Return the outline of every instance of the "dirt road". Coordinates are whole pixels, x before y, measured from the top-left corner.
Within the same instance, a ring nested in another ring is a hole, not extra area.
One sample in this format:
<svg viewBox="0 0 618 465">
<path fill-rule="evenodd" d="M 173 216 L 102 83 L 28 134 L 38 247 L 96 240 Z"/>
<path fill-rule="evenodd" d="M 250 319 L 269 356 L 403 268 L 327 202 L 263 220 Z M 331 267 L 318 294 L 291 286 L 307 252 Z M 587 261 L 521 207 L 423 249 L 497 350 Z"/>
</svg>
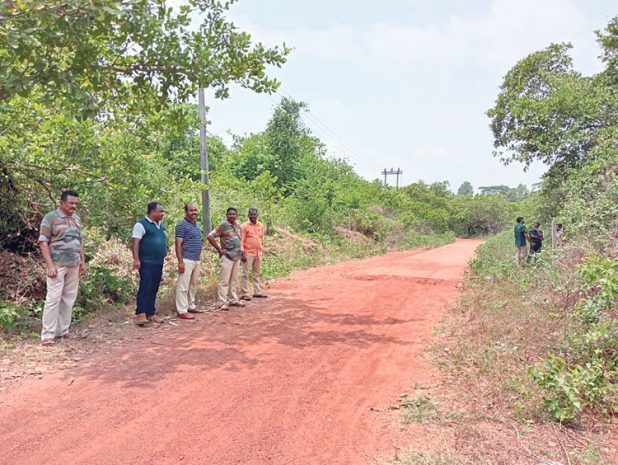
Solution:
<svg viewBox="0 0 618 465">
<path fill-rule="evenodd" d="M 456 287 L 479 241 L 459 240 L 450 245 L 426 251 L 410 251 L 299 272 L 270 286 L 270 299 L 251 303 L 247 308 L 199 315 L 197 324 L 181 324 L 173 333 L 147 329 L 153 336 L 90 358 L 80 367 L 30 380 L 0 394 L 0 463 L 9 465 L 60 464 L 80 465 L 255 464 L 291 465 L 320 464 L 369 464 L 378 455 L 392 453 L 398 442 L 398 427 L 392 416 L 383 412 L 414 382 L 432 382 L 437 374 L 421 354 L 431 340 L 432 329 L 456 294 Z"/>
</svg>

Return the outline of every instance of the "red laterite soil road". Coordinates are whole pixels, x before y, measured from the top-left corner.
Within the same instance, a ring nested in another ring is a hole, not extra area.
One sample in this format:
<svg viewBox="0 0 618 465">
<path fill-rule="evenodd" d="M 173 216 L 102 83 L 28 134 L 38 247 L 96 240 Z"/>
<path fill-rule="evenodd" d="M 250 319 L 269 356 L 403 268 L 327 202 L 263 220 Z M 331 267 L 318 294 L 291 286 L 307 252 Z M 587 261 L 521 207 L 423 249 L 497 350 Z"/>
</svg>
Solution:
<svg viewBox="0 0 618 465">
<path fill-rule="evenodd" d="M 415 382 L 426 383 L 436 381 L 438 375 L 422 354 L 432 339 L 432 330 L 457 294 L 456 288 L 479 241 L 458 240 L 452 244 L 429 250 L 414 250 L 292 273 L 290 278 L 274 282 L 269 288 L 270 298 L 251 302 L 246 308 L 197 315 L 197 324 L 183 324 L 173 332 L 152 331 L 152 336 L 88 357 L 79 367 L 25 381 L 0 394 L 0 463 L 10 465 L 68 464 L 73 465 L 146 465 L 188 464 L 359 465 L 373 463 L 375 457 L 389 455 L 399 446 L 400 434 L 397 422 L 382 410 L 398 401 L 399 395 Z"/>
</svg>

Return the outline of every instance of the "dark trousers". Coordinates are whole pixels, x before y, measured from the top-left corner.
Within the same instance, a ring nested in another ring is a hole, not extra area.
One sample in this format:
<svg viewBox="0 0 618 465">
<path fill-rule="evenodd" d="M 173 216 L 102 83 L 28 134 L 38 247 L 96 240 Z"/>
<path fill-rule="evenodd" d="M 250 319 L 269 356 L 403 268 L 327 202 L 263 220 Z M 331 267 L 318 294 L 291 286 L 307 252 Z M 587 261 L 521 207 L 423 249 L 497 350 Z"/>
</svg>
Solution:
<svg viewBox="0 0 618 465">
<path fill-rule="evenodd" d="M 540 242 L 532 242 L 530 246 L 529 254 L 527 258 L 528 263 L 532 257 L 536 254 L 541 252 L 542 244 L 542 242 L 538 241 Z M 536 261 L 536 256 L 535 259 Z"/>
<path fill-rule="evenodd" d="M 139 288 L 137 295 L 137 303 L 136 314 L 144 313 L 148 316 L 154 316 L 156 311 L 155 306 L 156 298 L 162 275 L 163 269 L 163 265 L 142 262 L 139 272 L 140 276 Z"/>
</svg>

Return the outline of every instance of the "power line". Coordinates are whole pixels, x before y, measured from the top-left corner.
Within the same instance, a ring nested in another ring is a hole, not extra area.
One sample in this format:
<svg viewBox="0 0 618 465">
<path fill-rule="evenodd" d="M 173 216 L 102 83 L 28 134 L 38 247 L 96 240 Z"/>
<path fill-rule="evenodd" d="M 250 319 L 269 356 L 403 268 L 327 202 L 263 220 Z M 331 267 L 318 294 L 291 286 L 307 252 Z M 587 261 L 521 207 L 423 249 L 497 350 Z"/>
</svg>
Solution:
<svg viewBox="0 0 618 465">
<path fill-rule="evenodd" d="M 363 159 L 367 162 L 373 165 L 374 168 L 379 168 L 379 166 L 373 161 L 372 157 L 368 156 L 347 142 L 344 138 L 340 136 L 333 130 L 308 109 L 306 113 L 312 121 L 322 127 L 334 137 L 340 141 L 345 146 L 359 157 Z M 295 98 L 282 88 L 281 89 L 282 93 L 291 99 L 296 100 Z"/>
<path fill-rule="evenodd" d="M 345 147 L 347 152 L 352 152 L 355 156 L 350 158 L 355 159 L 365 166 L 373 170 L 377 170 L 381 168 L 372 158 L 353 146 L 346 140 L 329 127 L 326 123 L 323 122 L 309 110 L 301 116 L 306 116 L 316 125 L 332 137 L 333 137 L 339 141 L 338 145 Z M 297 100 L 291 94 L 281 87 L 280 89 L 283 94 L 293 100 Z"/>
<path fill-rule="evenodd" d="M 333 141 L 332 136 L 328 134 L 328 131 L 333 132 L 325 125 L 320 126 L 314 122 L 315 125 L 311 124 L 305 117 L 311 113 L 309 112 L 299 114 L 301 118 L 308 126 L 313 126 L 313 130 L 329 139 L 330 144 L 336 147 L 343 155 L 348 157 L 349 159 L 362 165 L 366 168 L 372 171 L 379 169 L 379 166 L 375 164 L 371 161 L 367 161 L 357 156 L 352 155 L 353 150 L 337 141 Z M 269 96 L 267 97 L 276 105 L 278 103 L 273 97 Z M 294 98 L 286 94 L 290 98 Z"/>
</svg>

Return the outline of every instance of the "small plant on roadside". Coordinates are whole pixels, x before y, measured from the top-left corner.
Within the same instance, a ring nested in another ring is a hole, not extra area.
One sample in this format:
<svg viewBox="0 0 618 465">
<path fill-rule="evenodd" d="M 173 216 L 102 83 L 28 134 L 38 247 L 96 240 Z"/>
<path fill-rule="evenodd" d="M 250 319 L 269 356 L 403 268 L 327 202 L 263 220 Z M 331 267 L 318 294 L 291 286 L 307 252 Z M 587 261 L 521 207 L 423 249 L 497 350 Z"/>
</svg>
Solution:
<svg viewBox="0 0 618 465">
<path fill-rule="evenodd" d="M 603 459 L 603 455 L 597 446 L 590 444 L 578 454 L 577 458 L 582 465 L 605 465 L 606 463 Z"/>
<path fill-rule="evenodd" d="M 402 412 L 402 425 L 407 426 L 413 423 L 421 424 L 430 419 L 433 419 L 439 417 L 439 410 L 437 404 L 428 396 L 424 395 L 420 395 L 414 398 L 407 396 L 403 397 L 401 402 Z"/>
<path fill-rule="evenodd" d="M 393 459 L 388 462 L 389 465 L 459 465 L 462 463 L 446 454 L 442 453 L 430 454 L 414 451 L 406 451 L 402 453 L 398 453 Z"/>
<path fill-rule="evenodd" d="M 12 332 L 20 323 L 26 319 L 26 312 L 23 308 L 16 305 L 11 302 L 5 301 L 0 301 L 0 330 L 8 332 Z"/>
<path fill-rule="evenodd" d="M 601 359 L 594 359 L 583 365 L 569 366 L 563 358 L 553 355 L 539 367 L 530 367 L 530 376 L 541 388 L 544 406 L 559 423 L 576 423 L 580 418 L 583 411 L 586 407 L 594 408 L 601 406 L 615 389 L 611 382 L 616 373 L 607 372 L 607 367 Z"/>
<path fill-rule="evenodd" d="M 581 284 L 579 291 L 585 296 L 580 301 L 576 308 L 578 317 L 587 324 L 598 322 L 601 317 L 613 307 L 618 299 L 618 261 L 610 258 L 598 257 L 592 257 L 579 266 L 577 270 Z"/>
</svg>

